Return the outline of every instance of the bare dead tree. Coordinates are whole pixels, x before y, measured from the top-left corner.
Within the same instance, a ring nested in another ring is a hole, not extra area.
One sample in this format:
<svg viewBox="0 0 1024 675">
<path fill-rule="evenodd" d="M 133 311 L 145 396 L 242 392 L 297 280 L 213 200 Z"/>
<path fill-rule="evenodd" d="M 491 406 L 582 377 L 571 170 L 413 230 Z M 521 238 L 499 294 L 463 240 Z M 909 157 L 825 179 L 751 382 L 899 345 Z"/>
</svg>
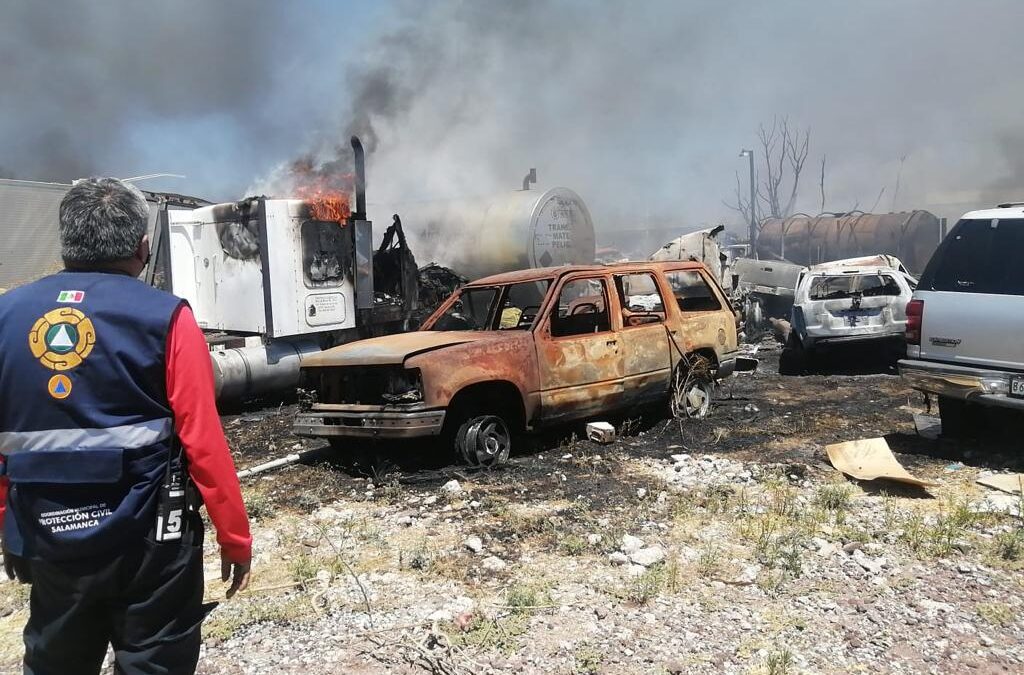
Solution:
<svg viewBox="0 0 1024 675">
<path fill-rule="evenodd" d="M 825 175 L 826 155 L 823 154 L 821 159 L 820 170 L 820 179 L 819 183 L 820 191 L 820 202 L 819 213 L 824 213 L 826 200 L 825 189 Z"/>
<path fill-rule="evenodd" d="M 869 210 L 868 213 L 874 213 L 881 199 L 884 194 L 886 188 L 883 186 L 880 191 L 877 197 L 875 202 Z"/>
<path fill-rule="evenodd" d="M 751 199 L 744 197 L 744 191 L 742 187 L 738 170 L 735 176 L 736 181 L 734 199 L 731 203 L 723 200 L 723 205 L 741 214 L 745 223 L 751 222 Z M 756 201 L 753 206 L 756 208 Z"/>
<path fill-rule="evenodd" d="M 759 130 L 759 138 L 766 175 L 758 191 L 759 197 L 772 217 L 779 218 L 787 217 L 793 210 L 798 192 L 800 178 L 809 150 L 809 128 L 801 134 L 799 129 L 790 125 L 788 117 L 780 118 L 775 117 L 770 129 L 761 124 Z M 785 196 L 787 186 L 789 195 Z"/>
<path fill-rule="evenodd" d="M 798 196 L 800 179 L 809 151 L 810 129 L 801 130 L 790 123 L 788 117 L 774 117 L 771 126 L 759 125 L 758 138 L 760 149 L 760 159 L 763 164 L 761 175 L 756 177 L 756 198 L 744 198 L 738 171 L 736 177 L 735 202 L 722 202 L 728 207 L 742 214 L 745 220 L 750 220 L 750 208 L 773 218 L 784 218 L 792 213 Z M 824 158 L 821 172 L 824 173 Z M 824 182 L 822 177 L 822 191 Z"/>
<path fill-rule="evenodd" d="M 905 161 L 907 159 L 907 155 L 901 155 L 899 162 L 899 166 L 896 178 L 894 192 L 893 194 L 891 211 L 895 212 L 897 199 L 900 190 L 901 176 Z"/>
</svg>

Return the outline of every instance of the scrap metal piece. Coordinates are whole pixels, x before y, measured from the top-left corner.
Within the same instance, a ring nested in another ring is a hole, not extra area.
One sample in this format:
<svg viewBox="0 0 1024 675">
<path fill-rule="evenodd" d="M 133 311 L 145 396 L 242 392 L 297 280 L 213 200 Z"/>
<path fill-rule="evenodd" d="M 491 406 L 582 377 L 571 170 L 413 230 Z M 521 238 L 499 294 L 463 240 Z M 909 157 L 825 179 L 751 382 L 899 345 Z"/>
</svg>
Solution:
<svg viewBox="0 0 1024 675">
<path fill-rule="evenodd" d="M 1015 473 L 1013 474 L 992 474 L 979 477 L 976 482 L 981 485 L 1004 492 L 1012 494 L 1024 494 L 1024 474 Z"/>
<path fill-rule="evenodd" d="M 935 485 L 935 483 L 919 479 L 910 474 L 896 459 L 884 438 L 872 438 L 829 445 L 824 448 L 833 466 L 843 473 L 857 479 L 866 481 L 884 479 L 922 487 Z"/>
<path fill-rule="evenodd" d="M 593 422 L 586 425 L 587 438 L 591 441 L 602 444 L 607 444 L 611 443 L 615 440 L 616 432 L 614 426 L 606 422 Z"/>
<path fill-rule="evenodd" d="M 915 428 L 920 437 L 930 440 L 936 440 L 941 436 L 942 430 L 941 420 L 937 417 L 915 413 L 913 417 Z"/>
</svg>

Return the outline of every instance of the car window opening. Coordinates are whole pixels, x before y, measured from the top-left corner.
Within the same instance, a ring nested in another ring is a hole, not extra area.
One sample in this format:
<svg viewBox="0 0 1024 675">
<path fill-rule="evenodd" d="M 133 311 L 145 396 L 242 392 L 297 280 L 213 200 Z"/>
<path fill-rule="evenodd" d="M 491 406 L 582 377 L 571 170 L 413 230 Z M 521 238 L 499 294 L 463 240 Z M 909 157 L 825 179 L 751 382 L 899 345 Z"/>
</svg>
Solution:
<svg viewBox="0 0 1024 675">
<path fill-rule="evenodd" d="M 658 323 L 665 320 L 665 308 L 663 299 L 653 275 L 648 273 L 615 275 L 614 279 L 622 313 L 624 326 L 628 327 L 652 323 Z"/>
<path fill-rule="evenodd" d="M 564 337 L 605 332 L 611 329 L 605 284 L 602 279 L 576 279 L 566 283 L 560 292 L 557 305 L 551 312 L 551 332 L 553 337 Z"/>
<path fill-rule="evenodd" d="M 668 271 L 665 276 L 671 287 L 680 310 L 684 312 L 716 311 L 722 308 L 721 303 L 707 282 L 699 272 L 690 270 Z"/>
<path fill-rule="evenodd" d="M 901 292 L 900 287 L 895 278 L 890 274 L 852 274 L 819 276 L 812 279 L 808 292 L 809 299 L 815 301 L 851 298 L 856 296 L 865 297 L 899 296 Z"/>
</svg>

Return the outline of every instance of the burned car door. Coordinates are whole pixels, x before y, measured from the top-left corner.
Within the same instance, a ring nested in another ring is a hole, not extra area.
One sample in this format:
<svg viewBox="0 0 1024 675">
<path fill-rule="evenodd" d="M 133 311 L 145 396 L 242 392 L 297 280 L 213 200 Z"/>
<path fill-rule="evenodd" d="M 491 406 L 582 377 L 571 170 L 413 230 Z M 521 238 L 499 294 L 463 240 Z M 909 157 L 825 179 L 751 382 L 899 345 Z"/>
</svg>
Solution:
<svg viewBox="0 0 1024 675">
<path fill-rule="evenodd" d="M 555 291 L 555 300 L 537 334 L 537 348 L 541 393 L 541 419 L 545 423 L 589 416 L 620 405 L 623 397 L 623 373 L 619 334 L 613 330 L 607 282 L 602 276 L 566 279 Z"/>
<path fill-rule="evenodd" d="M 672 355 L 666 324 L 666 310 L 663 297 L 653 272 L 633 272 L 613 275 L 614 283 L 622 321 L 620 336 L 620 349 L 623 359 L 625 399 L 631 404 L 655 400 L 667 394 L 671 377 Z"/>
</svg>

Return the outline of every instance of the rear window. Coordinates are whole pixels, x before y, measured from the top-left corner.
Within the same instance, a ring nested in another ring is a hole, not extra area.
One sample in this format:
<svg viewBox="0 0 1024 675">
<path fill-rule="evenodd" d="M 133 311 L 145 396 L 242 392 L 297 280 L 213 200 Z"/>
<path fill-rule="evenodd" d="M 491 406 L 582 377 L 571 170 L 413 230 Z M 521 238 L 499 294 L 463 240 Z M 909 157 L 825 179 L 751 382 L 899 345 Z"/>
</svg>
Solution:
<svg viewBox="0 0 1024 675">
<path fill-rule="evenodd" d="M 812 278 L 808 292 L 809 298 L 816 301 L 848 298 L 858 295 L 862 297 L 893 296 L 898 296 L 902 293 L 900 287 L 892 276 L 885 274 L 850 274 L 844 275 L 820 276 Z"/>
<path fill-rule="evenodd" d="M 985 220 L 960 220 L 942 243 L 929 263 L 919 285 L 921 289 L 928 290 L 991 294 L 1024 295 L 1024 267 L 1020 259 L 1024 251 L 1024 219 L 1003 219 Z"/>
</svg>

